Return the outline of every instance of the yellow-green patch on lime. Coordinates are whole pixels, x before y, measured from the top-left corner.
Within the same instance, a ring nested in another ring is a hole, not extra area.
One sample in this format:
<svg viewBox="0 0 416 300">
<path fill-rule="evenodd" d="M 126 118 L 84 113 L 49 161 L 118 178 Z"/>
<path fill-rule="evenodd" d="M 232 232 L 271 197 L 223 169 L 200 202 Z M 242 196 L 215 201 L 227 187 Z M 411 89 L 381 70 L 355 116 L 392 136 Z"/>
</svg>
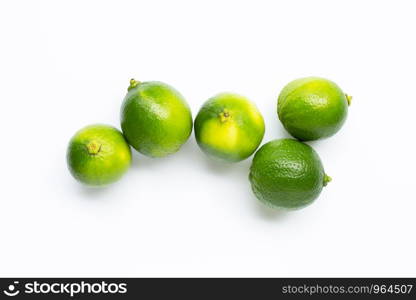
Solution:
<svg viewBox="0 0 416 300">
<path fill-rule="evenodd" d="M 70 140 L 67 151 L 67 163 L 70 171 L 74 178 L 83 183 L 88 185 L 97 186 L 106 185 L 114 182 L 121 178 L 125 172 L 129 169 L 131 162 L 131 151 L 129 146 L 120 131 L 112 126 L 97 124 L 88 126 L 78 131 Z"/>
<path fill-rule="evenodd" d="M 210 156 L 224 161 L 233 162 L 237 162 L 246 159 L 257 149 L 263 138 L 265 129 L 263 117 L 254 104 L 245 97 L 236 94 L 228 93 L 221 93 L 207 100 L 201 108 L 195 120 L 195 136 L 198 143 L 203 152 Z"/>
</svg>

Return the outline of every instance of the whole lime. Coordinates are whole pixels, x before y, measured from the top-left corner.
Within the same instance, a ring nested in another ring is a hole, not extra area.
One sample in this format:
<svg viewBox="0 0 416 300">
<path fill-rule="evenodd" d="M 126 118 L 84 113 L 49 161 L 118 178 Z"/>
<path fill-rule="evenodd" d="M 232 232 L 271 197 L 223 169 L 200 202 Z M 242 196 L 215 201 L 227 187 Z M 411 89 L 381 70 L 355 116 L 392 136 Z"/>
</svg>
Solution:
<svg viewBox="0 0 416 300">
<path fill-rule="evenodd" d="M 263 138 L 265 129 L 263 117 L 258 110 L 255 105 L 246 98 L 242 96 L 230 93 L 222 93 L 213 97 L 206 101 L 200 110 L 195 120 L 195 136 L 199 146 L 205 153 L 212 157 L 231 162 L 237 162 L 246 159 L 257 149 Z"/>
<path fill-rule="evenodd" d="M 173 153 L 179 150 L 183 143 L 185 143 L 191 134 L 193 122 L 189 107 L 182 95 L 172 87 L 164 83 L 155 81 L 147 82 L 139 82 L 132 79 L 126 96 L 123 102 L 121 110 L 121 124 L 122 130 L 129 144 L 143 154 L 152 157 L 162 157 Z"/>
<path fill-rule="evenodd" d="M 308 77 L 295 80 L 286 85 L 281 92 L 278 98 L 277 110 L 279 118 L 286 129 L 293 137 L 305 141 L 314 140 L 331 136 L 338 132 L 346 120 L 351 97 L 347 95 L 333 82 L 324 78 L 314 77 Z"/>
<path fill-rule="evenodd" d="M 131 163 L 131 151 L 129 146 L 120 131 L 111 126 L 98 124 L 88 126 L 78 131 L 70 140 L 67 151 L 67 161 L 68 167 L 73 177 L 83 183 L 96 186 L 105 185 L 116 181 L 121 178 L 123 174 L 127 171 Z"/>
<path fill-rule="evenodd" d="M 255 154 L 250 170 L 249 179 L 254 193 L 259 200 L 271 207 L 289 209 L 298 209 L 308 205 L 314 201 L 319 195 L 322 189 L 331 179 L 325 172 L 318 154 L 309 146 L 301 142 L 291 139 L 279 139 L 264 144 Z"/>
</svg>

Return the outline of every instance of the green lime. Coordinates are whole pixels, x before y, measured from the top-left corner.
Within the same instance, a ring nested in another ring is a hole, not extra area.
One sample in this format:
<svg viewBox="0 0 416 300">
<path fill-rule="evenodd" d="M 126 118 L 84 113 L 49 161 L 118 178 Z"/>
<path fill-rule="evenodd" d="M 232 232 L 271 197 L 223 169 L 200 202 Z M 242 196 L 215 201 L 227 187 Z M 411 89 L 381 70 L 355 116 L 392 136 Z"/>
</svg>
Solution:
<svg viewBox="0 0 416 300">
<path fill-rule="evenodd" d="M 239 95 L 228 93 L 222 93 L 213 97 L 206 101 L 200 110 L 195 120 L 195 136 L 199 146 L 205 153 L 212 157 L 231 162 L 237 162 L 246 159 L 257 149 L 263 138 L 265 129 L 263 117 L 254 104 L 244 97 Z"/>
<path fill-rule="evenodd" d="M 286 85 L 281 92 L 278 98 L 277 110 L 279 118 L 286 129 L 293 137 L 305 141 L 314 140 L 331 136 L 335 134 L 342 126 L 346 119 L 351 98 L 347 95 L 333 82 L 326 79 L 315 77 L 308 77 L 295 80 Z"/>
<path fill-rule="evenodd" d="M 70 172 L 76 179 L 88 185 L 92 185 L 97 186 L 109 184 L 121 178 L 123 174 L 127 171 L 131 163 L 131 151 L 129 146 L 120 131 L 111 126 L 98 124 L 85 127 L 76 133 L 69 142 L 67 153 L 67 161 Z"/>
<path fill-rule="evenodd" d="M 250 169 L 250 173 L 249 177 L 253 191 L 257 198 L 264 203 L 272 207 L 288 209 L 298 209 L 310 204 L 318 197 L 322 189 L 331 179 L 325 172 L 318 154 L 309 146 L 301 142 L 291 139 L 279 139 L 267 143 L 258 150 L 255 155 Z"/>
<path fill-rule="evenodd" d="M 164 83 L 155 81 L 149 82 L 138 82 L 132 79 L 121 109 L 121 124 L 122 130 L 128 142 L 138 151 L 145 155 L 152 157 L 162 157 L 173 153 L 179 150 L 182 145 L 186 142 L 190 135 L 192 130 L 192 116 L 188 105 L 182 95 L 172 87 Z"/>
</svg>

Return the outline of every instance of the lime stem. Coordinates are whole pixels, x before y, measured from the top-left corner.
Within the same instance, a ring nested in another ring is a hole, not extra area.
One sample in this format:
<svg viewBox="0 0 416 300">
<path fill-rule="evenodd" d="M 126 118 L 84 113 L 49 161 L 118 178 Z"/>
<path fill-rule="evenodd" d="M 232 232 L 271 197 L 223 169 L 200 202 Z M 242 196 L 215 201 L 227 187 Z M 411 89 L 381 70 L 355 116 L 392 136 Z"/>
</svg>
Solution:
<svg viewBox="0 0 416 300">
<path fill-rule="evenodd" d="M 94 140 L 88 143 L 86 147 L 87 147 L 88 153 L 91 155 L 95 155 L 99 153 L 101 149 L 102 144 Z"/>
<path fill-rule="evenodd" d="M 136 80 L 132 78 L 131 80 L 130 78 L 130 84 L 128 88 L 128 92 L 129 91 L 134 88 L 140 84 L 140 81 L 136 81 Z"/>
<path fill-rule="evenodd" d="M 353 97 L 347 94 L 345 94 L 347 101 L 349 107 L 351 104 L 352 98 Z"/>
<path fill-rule="evenodd" d="M 326 174 L 324 176 L 323 182 L 323 186 L 325 186 L 330 182 L 332 181 L 332 178 Z"/>
<path fill-rule="evenodd" d="M 229 110 L 224 109 L 219 115 L 220 121 L 222 122 L 226 122 L 230 116 L 230 115 L 228 111 Z"/>
</svg>

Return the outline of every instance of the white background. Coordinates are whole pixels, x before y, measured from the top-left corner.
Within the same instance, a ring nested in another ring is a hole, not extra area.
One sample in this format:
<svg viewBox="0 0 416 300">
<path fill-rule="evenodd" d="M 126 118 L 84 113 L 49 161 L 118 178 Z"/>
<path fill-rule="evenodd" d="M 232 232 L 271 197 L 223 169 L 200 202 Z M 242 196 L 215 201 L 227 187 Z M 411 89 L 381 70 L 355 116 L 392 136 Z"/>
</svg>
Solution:
<svg viewBox="0 0 416 300">
<path fill-rule="evenodd" d="M 1 132 L 0 177 L 0 275 L 5 276 L 416 276 L 416 253 L 415 140 L 416 80 L 415 1 L 211 1 L 3 1 L 0 5 L 0 116 Z M 187 98 L 194 116 L 207 98 L 223 91 L 237 92 L 252 99 L 264 115 L 266 126 L 264 142 L 287 136 L 276 116 L 276 99 L 281 88 L 292 79 L 311 75 L 322 76 L 333 80 L 354 97 L 345 126 L 332 138 L 311 143 L 320 155 L 327 172 L 333 179 L 313 205 L 296 212 L 275 212 L 262 206 L 252 194 L 247 177 L 251 159 L 237 164 L 222 164 L 209 160 L 198 148 L 193 135 L 178 153 L 163 159 L 150 159 L 135 153 L 132 168 L 120 182 L 104 189 L 84 188 L 70 176 L 66 166 L 65 154 L 68 140 L 79 128 L 92 123 L 106 123 L 119 127 L 119 109 L 131 76 L 141 81 L 158 80 L 171 84 Z"/>
</svg>

